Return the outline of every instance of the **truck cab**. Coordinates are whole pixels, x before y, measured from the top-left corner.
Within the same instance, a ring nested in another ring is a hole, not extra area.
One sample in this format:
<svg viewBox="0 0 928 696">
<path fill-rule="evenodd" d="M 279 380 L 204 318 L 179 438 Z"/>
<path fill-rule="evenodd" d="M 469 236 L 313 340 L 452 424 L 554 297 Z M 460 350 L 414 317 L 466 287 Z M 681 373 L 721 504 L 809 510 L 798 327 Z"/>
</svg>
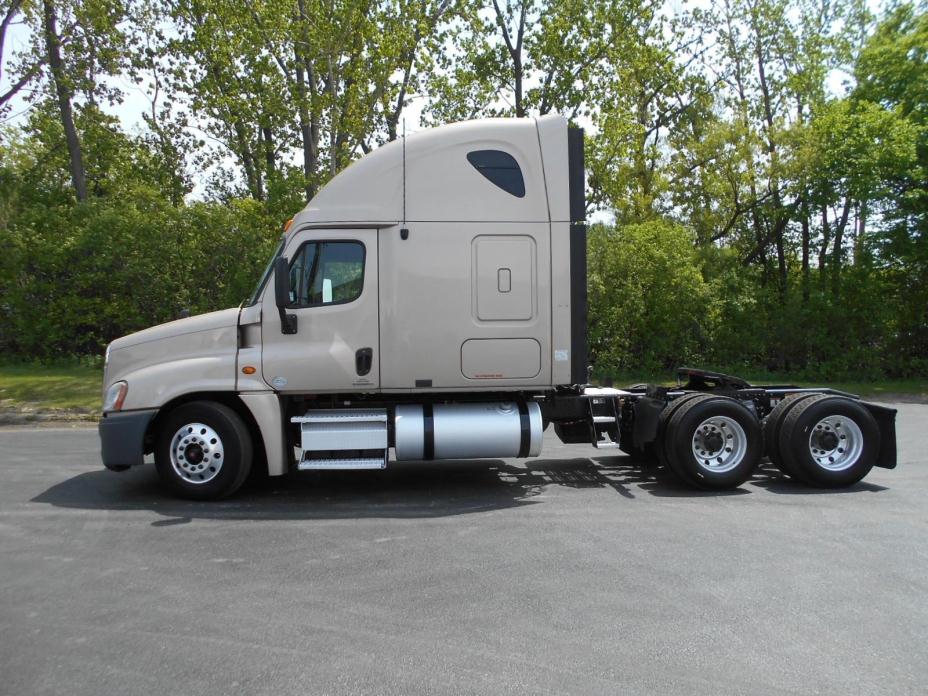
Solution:
<svg viewBox="0 0 928 696">
<path fill-rule="evenodd" d="M 113 341 L 107 351 L 105 386 L 109 397 L 101 425 L 104 463 L 119 470 L 140 462 L 145 452 L 154 451 L 168 415 L 190 403 L 215 402 L 232 410 L 257 437 L 271 475 L 291 468 L 288 433 L 294 413 L 306 403 L 375 404 L 387 413 L 387 438 L 393 443 L 395 410 L 413 395 L 471 403 L 482 394 L 490 395 L 492 403 L 523 403 L 537 395 L 586 382 L 586 287 L 582 133 L 558 115 L 534 119 L 493 119 L 455 124 L 418 133 L 375 150 L 334 177 L 292 222 L 252 297 L 242 307 L 180 320 Z M 191 486 L 218 473 L 197 466 Z M 178 469 L 176 445 L 169 453 Z"/>
</svg>

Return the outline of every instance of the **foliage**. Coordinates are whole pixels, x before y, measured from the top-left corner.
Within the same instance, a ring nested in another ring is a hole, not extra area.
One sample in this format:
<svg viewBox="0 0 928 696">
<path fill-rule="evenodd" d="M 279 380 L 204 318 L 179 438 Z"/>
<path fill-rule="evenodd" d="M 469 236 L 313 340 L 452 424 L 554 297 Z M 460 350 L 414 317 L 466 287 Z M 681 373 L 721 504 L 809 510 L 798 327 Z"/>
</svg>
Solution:
<svg viewBox="0 0 928 696">
<path fill-rule="evenodd" d="M 706 339 L 706 332 L 711 321 L 708 288 L 698 269 L 695 251 L 688 233 L 683 227 L 664 220 L 612 228 L 598 225 L 590 229 L 588 252 L 589 256 L 590 350 L 597 368 L 626 369 L 633 365 L 645 370 L 667 369 L 697 356 Z"/>
<path fill-rule="evenodd" d="M 725 0 L 691 7 L 661 0 L 340 0 L 10 0 L 0 17 L 0 115 L 10 119 L 0 131 L 0 345 L 9 354 L 36 357 L 97 354 L 112 337 L 175 317 L 183 307 L 198 312 L 235 304 L 248 294 L 284 221 L 349 161 L 398 135 L 415 99 L 427 125 L 480 116 L 535 116 L 558 111 L 587 129 L 588 210 L 591 220 L 589 259 L 591 353 L 599 373 L 663 370 L 684 362 L 827 377 L 919 377 L 928 372 L 928 16 L 924 4 L 895 3 L 875 22 L 864 0 Z M 144 95 L 148 105 L 139 128 L 128 131 L 118 115 L 130 89 Z M 26 33 L 23 42 L 10 40 L 16 26 Z"/>
</svg>

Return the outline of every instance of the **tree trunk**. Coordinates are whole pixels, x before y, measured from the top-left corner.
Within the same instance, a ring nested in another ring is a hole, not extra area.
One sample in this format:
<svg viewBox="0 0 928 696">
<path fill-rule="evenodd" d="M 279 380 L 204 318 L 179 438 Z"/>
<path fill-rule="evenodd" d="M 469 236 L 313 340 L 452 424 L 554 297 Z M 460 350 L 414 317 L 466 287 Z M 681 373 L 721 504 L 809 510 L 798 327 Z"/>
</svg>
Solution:
<svg viewBox="0 0 928 696">
<path fill-rule="evenodd" d="M 784 209 L 780 195 L 777 177 L 778 155 L 773 136 L 773 130 L 774 126 L 770 92 L 766 77 L 766 69 L 762 39 L 757 17 L 753 16 L 752 20 L 755 37 L 755 54 L 757 62 L 758 76 L 762 98 L 766 128 L 767 149 L 773 174 L 769 183 L 770 190 L 774 206 L 774 228 L 778 267 L 778 286 L 781 302 L 785 300 L 787 288 L 787 272 L 784 245 L 784 231 L 788 220 L 783 218 L 787 214 Z"/>
<path fill-rule="evenodd" d="M 247 184 L 250 195 L 256 200 L 264 200 L 263 189 L 260 174 L 255 165 L 245 129 L 240 122 L 236 121 L 233 126 L 237 144 L 237 153 L 242 163 L 243 168 L 245 171 Z"/>
<path fill-rule="evenodd" d="M 782 302 L 785 299 L 788 279 L 784 243 L 784 237 L 783 230 L 785 226 L 778 222 L 775 228 L 775 237 L 778 266 L 778 290 Z"/>
<path fill-rule="evenodd" d="M 264 150 L 267 173 L 269 178 L 276 172 L 276 156 L 272 131 L 269 126 L 261 126 L 264 144 Z"/>
<path fill-rule="evenodd" d="M 512 62 L 513 74 L 514 104 L 516 116 L 521 117 L 526 116 L 523 100 L 523 86 L 524 70 L 522 54 L 526 17 L 526 13 L 528 0 L 521 1 L 519 24 L 515 42 L 513 40 L 507 25 L 507 16 L 502 10 L 497 0 L 493 0 L 498 25 L 501 29 L 504 41 Z"/>
<path fill-rule="evenodd" d="M 300 128 L 303 159 L 303 166 L 305 198 L 308 203 L 315 194 L 315 188 L 312 183 L 315 172 L 315 158 L 312 146 L 312 136 L 310 116 L 307 100 L 307 93 L 305 79 L 305 73 L 300 62 L 299 56 L 297 56 L 296 69 L 298 100 L 299 128 Z"/>
<path fill-rule="evenodd" d="M 848 221 L 851 205 L 851 200 L 849 195 L 845 200 L 845 204 L 842 213 L 841 218 L 836 226 L 834 240 L 834 246 L 832 254 L 832 289 L 833 295 L 837 297 L 840 290 L 840 277 L 842 261 L 843 245 L 843 235 Z"/>
<path fill-rule="evenodd" d="M 860 202 L 859 213 L 855 244 L 855 264 L 860 262 L 866 252 L 866 226 L 868 214 L 868 202 L 864 200 Z"/>
<path fill-rule="evenodd" d="M 808 204 L 804 199 L 802 205 L 802 234 L 801 247 L 802 301 L 804 305 L 808 303 L 810 296 L 810 228 Z"/>
<path fill-rule="evenodd" d="M 820 248 L 818 258 L 820 290 L 824 291 L 826 282 L 826 265 L 828 249 L 831 234 L 830 223 L 828 219 L 828 210 L 827 205 L 822 205 L 822 244 Z"/>
<path fill-rule="evenodd" d="M 314 118 L 311 114 L 311 96 L 315 96 L 315 76 L 310 63 L 301 50 L 299 42 L 295 42 L 294 51 L 297 86 L 299 122 L 301 136 L 303 157 L 304 189 L 307 203 L 314 197 L 316 190 L 314 182 L 318 160 L 318 127 L 314 130 Z M 308 33 L 305 28 L 308 21 L 305 0 L 298 0 L 298 7 L 303 47 L 308 46 Z"/>
<path fill-rule="evenodd" d="M 46 49 L 56 91 L 60 114 L 69 156 L 71 179 L 78 201 L 85 201 L 87 197 L 87 187 L 80 140 L 74 123 L 71 100 L 72 96 L 61 58 L 59 37 L 57 33 L 57 20 L 53 0 L 43 0 L 44 19 L 43 26 Z"/>
</svg>

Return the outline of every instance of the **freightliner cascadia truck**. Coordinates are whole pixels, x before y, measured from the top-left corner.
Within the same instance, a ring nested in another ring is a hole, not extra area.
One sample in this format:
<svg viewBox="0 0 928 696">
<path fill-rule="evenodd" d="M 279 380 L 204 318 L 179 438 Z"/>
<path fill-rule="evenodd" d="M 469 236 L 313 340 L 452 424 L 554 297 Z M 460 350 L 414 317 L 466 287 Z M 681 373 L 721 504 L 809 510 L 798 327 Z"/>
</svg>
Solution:
<svg viewBox="0 0 928 696">
<path fill-rule="evenodd" d="M 566 443 L 585 443 L 658 460 L 687 484 L 706 489 L 735 488 L 747 480 L 765 455 L 788 476 L 812 486 L 839 487 L 856 483 L 875 466 L 895 467 L 895 411 L 834 390 L 752 386 L 736 377 L 682 368 L 678 387 L 638 386 L 626 390 L 590 387 L 586 344 L 587 284 L 583 133 L 558 115 L 539 118 L 478 120 L 426 130 L 374 150 L 334 177 L 291 222 L 252 296 L 242 306 L 166 323 L 113 341 L 106 350 L 103 413 L 99 426 L 104 466 L 122 472 L 152 454 L 160 478 L 173 493 L 193 499 L 217 499 L 235 493 L 254 467 L 276 477 L 292 470 L 384 469 L 391 461 L 527 457 L 539 456 L 548 426 Z"/>
</svg>

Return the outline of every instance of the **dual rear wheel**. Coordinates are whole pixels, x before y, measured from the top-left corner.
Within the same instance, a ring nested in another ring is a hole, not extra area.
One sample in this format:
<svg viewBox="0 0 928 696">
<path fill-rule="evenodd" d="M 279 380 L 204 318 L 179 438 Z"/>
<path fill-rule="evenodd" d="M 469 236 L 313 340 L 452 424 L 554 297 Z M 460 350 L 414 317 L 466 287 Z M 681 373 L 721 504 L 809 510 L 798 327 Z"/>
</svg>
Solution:
<svg viewBox="0 0 928 696">
<path fill-rule="evenodd" d="M 726 489 L 738 487 L 749 478 L 758 465 L 763 449 L 760 425 L 754 414 L 740 402 L 732 398 L 703 394 L 687 394 L 669 403 L 661 414 L 656 448 L 659 461 L 686 483 L 702 489 Z"/>
<path fill-rule="evenodd" d="M 849 486 L 859 481 L 870 472 L 876 462 L 880 445 L 880 430 L 872 414 L 858 402 L 843 397 L 819 394 L 795 394 L 781 401 L 765 419 L 764 430 L 767 454 L 772 462 L 782 471 L 795 480 L 815 486 L 829 488 Z"/>
<path fill-rule="evenodd" d="M 874 466 L 879 451 L 880 435 L 876 421 L 867 409 L 858 402 L 840 396 L 817 394 L 796 394 L 783 399 L 760 424 L 753 411 L 736 399 L 708 394 L 690 393 L 669 402 L 661 414 L 655 447 L 658 460 L 687 484 L 700 488 L 717 490 L 735 488 L 750 478 L 765 452 L 775 466 L 793 479 L 814 486 L 830 488 L 849 486 L 861 480 Z"/>
</svg>

